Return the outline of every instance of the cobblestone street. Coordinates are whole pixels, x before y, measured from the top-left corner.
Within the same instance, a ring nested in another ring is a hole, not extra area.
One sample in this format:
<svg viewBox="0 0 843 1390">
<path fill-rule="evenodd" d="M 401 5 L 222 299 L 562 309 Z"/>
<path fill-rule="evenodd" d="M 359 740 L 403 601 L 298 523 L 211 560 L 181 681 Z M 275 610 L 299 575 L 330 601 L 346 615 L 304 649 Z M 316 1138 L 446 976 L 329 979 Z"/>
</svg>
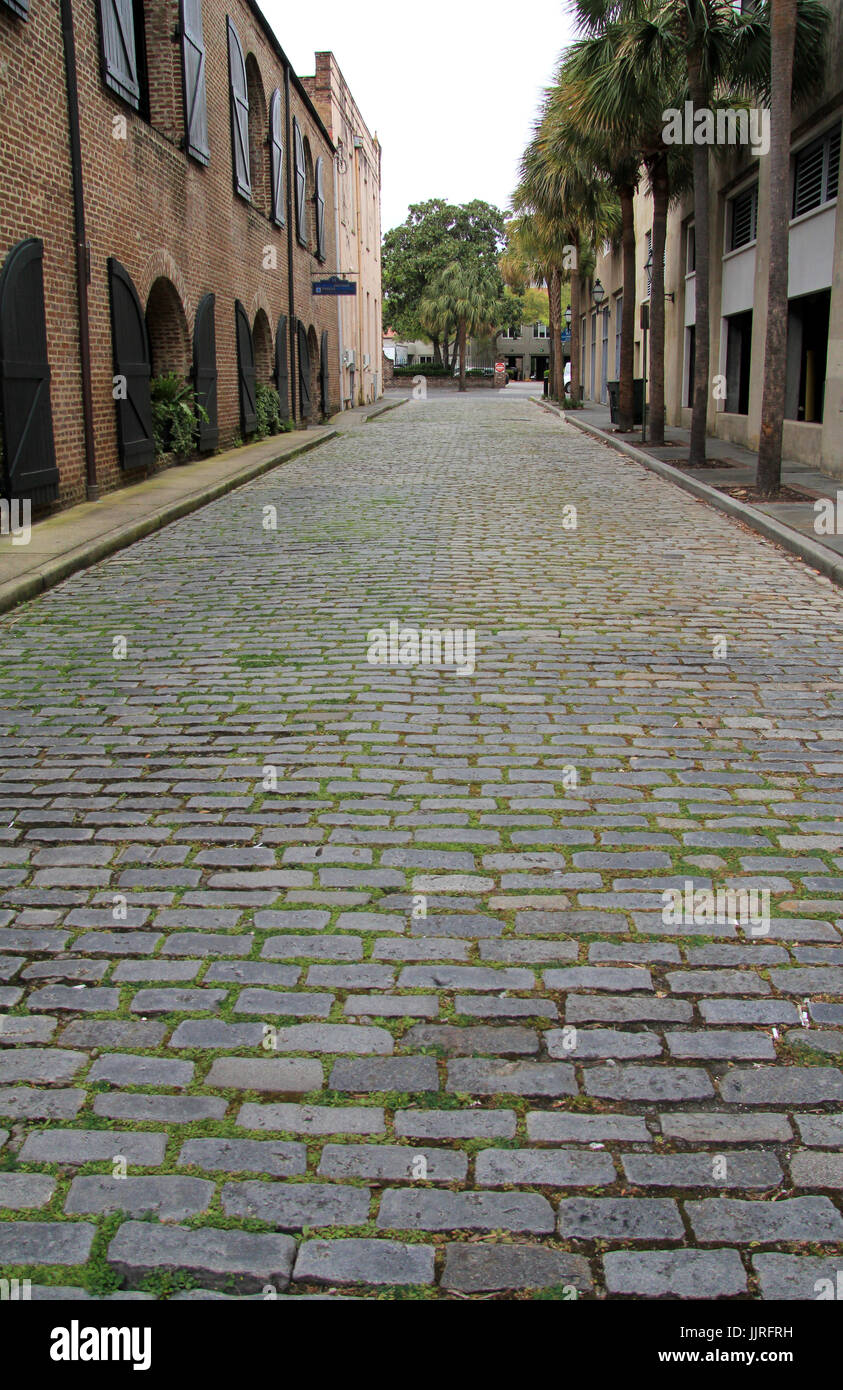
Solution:
<svg viewBox="0 0 843 1390">
<path fill-rule="evenodd" d="M 0 619 L 3 759 L 0 769 L 0 1277 L 31 1278 L 33 1297 L 78 1296 L 360 1295 L 390 1297 L 813 1299 L 843 1294 L 843 597 L 802 563 L 508 389 L 408 401 L 157 533 Z M 371 631 L 404 628 L 474 630 L 474 670 L 370 664 Z M 749 921 L 733 906 L 769 894 L 769 912 Z M 706 917 L 713 890 L 731 889 L 730 911 Z"/>
</svg>

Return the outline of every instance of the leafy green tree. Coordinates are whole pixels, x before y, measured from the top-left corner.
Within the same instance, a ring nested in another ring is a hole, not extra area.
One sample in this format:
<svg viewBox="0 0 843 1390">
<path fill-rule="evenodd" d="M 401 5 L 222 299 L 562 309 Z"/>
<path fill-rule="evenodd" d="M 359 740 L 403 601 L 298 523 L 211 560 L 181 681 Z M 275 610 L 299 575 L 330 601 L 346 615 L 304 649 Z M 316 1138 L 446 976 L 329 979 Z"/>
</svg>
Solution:
<svg viewBox="0 0 843 1390">
<path fill-rule="evenodd" d="M 503 245 L 504 213 L 489 203 L 477 199 L 462 205 L 453 205 L 442 199 L 432 199 L 423 203 L 411 205 L 404 223 L 386 233 L 383 243 L 382 268 L 384 299 L 384 322 L 407 337 L 432 336 L 434 360 L 450 369 L 449 345 L 458 327 L 455 320 L 441 319 L 435 332 L 425 326 L 420 313 L 422 302 L 438 274 L 453 264 L 481 267 L 492 273 Z"/>
<path fill-rule="evenodd" d="M 468 336 L 490 332 L 498 321 L 504 299 L 503 286 L 497 264 L 490 268 L 478 261 L 454 260 L 437 273 L 423 297 L 420 308 L 420 321 L 432 331 L 447 323 L 456 324 L 457 343 L 459 355 L 459 390 L 466 391 L 466 353 Z"/>
</svg>

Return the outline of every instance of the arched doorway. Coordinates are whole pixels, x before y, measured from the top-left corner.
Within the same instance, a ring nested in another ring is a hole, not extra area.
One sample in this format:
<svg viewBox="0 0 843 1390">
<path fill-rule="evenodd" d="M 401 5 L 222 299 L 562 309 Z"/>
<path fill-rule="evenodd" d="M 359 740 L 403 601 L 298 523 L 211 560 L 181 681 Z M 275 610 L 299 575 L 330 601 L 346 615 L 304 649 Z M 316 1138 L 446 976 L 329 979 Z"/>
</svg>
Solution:
<svg viewBox="0 0 843 1390">
<path fill-rule="evenodd" d="M 187 380 L 190 362 L 190 335 L 186 317 L 178 293 L 170 280 L 162 276 L 154 281 L 148 296 L 145 317 L 150 346 L 152 377 L 173 373 Z"/>
<path fill-rule="evenodd" d="M 261 307 L 256 314 L 252 330 L 256 379 L 258 383 L 271 384 L 273 373 L 273 352 L 271 331 L 267 315 Z"/>
<path fill-rule="evenodd" d="M 254 54 L 248 53 L 245 62 L 246 78 L 249 108 L 248 117 L 249 151 L 251 182 L 251 199 L 253 207 L 262 213 L 269 215 L 269 180 L 267 134 L 268 125 L 267 107 L 260 70 Z"/>
<path fill-rule="evenodd" d="M 180 460 L 195 454 L 198 443 L 198 421 L 194 406 L 195 392 L 189 379 L 191 368 L 191 345 L 188 324 L 178 293 L 170 280 L 162 275 L 154 281 L 147 300 L 145 319 L 150 352 L 151 373 L 150 386 L 155 458 L 171 455 Z"/>
</svg>

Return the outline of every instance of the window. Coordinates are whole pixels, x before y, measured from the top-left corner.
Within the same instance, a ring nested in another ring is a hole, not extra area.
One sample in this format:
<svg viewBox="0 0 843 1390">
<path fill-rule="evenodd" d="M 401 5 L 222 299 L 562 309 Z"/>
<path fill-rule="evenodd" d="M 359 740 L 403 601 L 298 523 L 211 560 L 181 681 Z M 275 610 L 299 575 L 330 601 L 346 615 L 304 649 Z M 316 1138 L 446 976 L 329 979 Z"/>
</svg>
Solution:
<svg viewBox="0 0 843 1390">
<path fill-rule="evenodd" d="M 536 323 L 533 328 L 533 336 L 536 338 L 544 339 L 548 338 L 549 334 L 548 326 L 542 323 Z"/>
<path fill-rule="evenodd" d="M 249 139 L 249 97 L 246 67 L 242 47 L 236 29 L 229 18 L 227 23 L 232 141 L 232 159 L 235 191 L 246 200 L 251 200 L 250 144 Z"/>
<path fill-rule="evenodd" d="M 281 90 L 277 88 L 273 91 L 270 101 L 269 128 L 270 156 L 270 208 L 272 220 L 279 226 L 285 226 L 284 200 L 285 196 L 284 171 L 283 157 L 284 153 L 282 126 L 283 118 Z"/>
<path fill-rule="evenodd" d="M 298 119 L 293 117 L 293 144 L 295 187 L 295 209 L 296 231 L 299 244 L 306 247 L 308 243 L 307 236 L 307 218 L 306 211 L 307 179 L 305 161 L 304 141 Z"/>
<path fill-rule="evenodd" d="M 757 231 L 757 217 L 758 185 L 754 184 L 729 200 L 729 250 L 735 250 L 753 243 L 756 239 Z"/>
<path fill-rule="evenodd" d="M 28 18 L 29 12 L 29 0 L 3 0 L 7 7 L 15 14 L 22 18 Z"/>
<path fill-rule="evenodd" d="M 316 160 L 314 177 L 315 181 L 314 196 L 315 226 L 316 255 L 319 262 L 324 262 L 326 258 L 325 203 L 323 176 L 324 159 L 320 156 Z"/>
<path fill-rule="evenodd" d="M 748 414 L 750 382 L 752 327 L 753 315 L 751 310 L 727 317 L 726 394 L 725 408 L 727 412 L 743 415 Z"/>
<path fill-rule="evenodd" d="M 101 68 L 104 82 L 114 93 L 145 117 L 148 111 L 146 84 L 145 41 L 141 0 L 99 0 L 101 55 Z"/>
<path fill-rule="evenodd" d="M 687 408 L 693 407 L 694 393 L 695 351 L 696 345 L 695 326 L 691 325 L 686 328 L 686 353 L 685 376 L 685 396 L 684 403 Z"/>
<path fill-rule="evenodd" d="M 785 380 L 785 418 L 816 424 L 822 423 L 828 358 L 831 290 L 824 290 L 790 300 L 788 310 L 787 365 Z"/>
<path fill-rule="evenodd" d="M 831 201 L 837 197 L 840 154 L 841 126 L 838 126 L 796 153 L 794 165 L 793 217 L 798 217 Z"/>
<path fill-rule="evenodd" d="M 621 344 L 622 334 L 623 294 L 617 296 L 615 303 L 615 377 L 618 381 L 620 377 Z"/>
<path fill-rule="evenodd" d="M 687 276 L 695 273 L 696 265 L 696 251 L 695 224 L 692 222 L 688 224 L 686 231 L 686 263 L 685 272 Z"/>
<path fill-rule="evenodd" d="M 181 0 L 181 31 L 182 67 L 185 111 L 185 148 L 188 154 L 200 163 L 208 164 L 209 158 L 206 83 L 205 76 L 206 58 L 203 32 L 201 0 Z"/>
</svg>

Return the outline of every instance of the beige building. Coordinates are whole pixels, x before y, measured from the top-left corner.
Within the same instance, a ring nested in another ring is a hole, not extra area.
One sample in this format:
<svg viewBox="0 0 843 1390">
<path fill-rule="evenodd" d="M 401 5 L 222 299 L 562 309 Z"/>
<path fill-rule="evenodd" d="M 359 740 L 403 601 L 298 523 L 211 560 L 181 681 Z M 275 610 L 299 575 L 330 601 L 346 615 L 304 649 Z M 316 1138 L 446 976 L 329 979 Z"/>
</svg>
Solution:
<svg viewBox="0 0 843 1390">
<path fill-rule="evenodd" d="M 329 272 L 347 276 L 357 285 L 357 295 L 337 297 L 342 409 L 375 401 L 383 394 L 381 296 L 381 148 L 377 138 L 369 132 L 332 52 L 320 52 L 315 55 L 316 76 L 301 78 L 336 147 L 335 165 L 337 266 L 328 267 Z"/>
<path fill-rule="evenodd" d="M 793 111 L 792 132 L 788 335 L 783 456 L 818 467 L 831 476 L 843 478 L 843 219 L 838 210 L 843 104 L 843 2 L 833 0 L 826 88 L 809 104 Z M 758 447 L 761 420 L 768 270 L 769 157 L 753 155 L 747 146 L 736 146 L 724 157 L 710 159 L 710 366 L 709 433 L 753 449 Z M 689 194 L 669 214 L 665 263 L 665 397 L 667 425 L 690 425 L 691 384 L 695 327 L 695 250 L 693 197 Z M 597 260 L 594 280 L 583 285 L 581 330 L 581 370 L 585 400 L 607 401 L 607 383 L 619 377 L 622 260 L 620 252 L 604 246 Z M 636 259 L 635 378 L 642 377 L 644 344 L 639 305 L 649 301 L 649 279 L 646 268 L 652 233 L 652 200 L 640 191 L 635 202 Z M 592 291 L 598 279 L 605 293 L 598 308 Z"/>
</svg>

